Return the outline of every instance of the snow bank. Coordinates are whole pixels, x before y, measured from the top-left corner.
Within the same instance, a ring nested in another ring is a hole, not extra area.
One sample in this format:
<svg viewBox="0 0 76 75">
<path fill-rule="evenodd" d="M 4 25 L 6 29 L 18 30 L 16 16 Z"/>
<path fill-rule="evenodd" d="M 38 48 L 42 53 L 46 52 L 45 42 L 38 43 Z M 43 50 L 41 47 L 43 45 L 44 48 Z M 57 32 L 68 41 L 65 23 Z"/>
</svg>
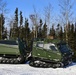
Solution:
<svg viewBox="0 0 76 75">
<path fill-rule="evenodd" d="M 31 67 L 27 64 L 21 64 L 17 65 L 19 64 L 15 65 L 5 64 L 0 64 L 0 75 L 76 75 L 76 63 L 73 63 L 65 68 L 55 68 L 57 69 L 51 68 L 37 68 Z"/>
</svg>

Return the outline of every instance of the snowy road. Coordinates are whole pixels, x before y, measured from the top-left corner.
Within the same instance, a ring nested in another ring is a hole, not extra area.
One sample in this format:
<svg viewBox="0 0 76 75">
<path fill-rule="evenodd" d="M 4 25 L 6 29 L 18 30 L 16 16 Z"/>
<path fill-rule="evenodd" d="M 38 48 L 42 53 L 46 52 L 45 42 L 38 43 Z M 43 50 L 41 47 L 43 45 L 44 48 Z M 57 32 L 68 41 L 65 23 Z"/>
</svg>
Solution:
<svg viewBox="0 0 76 75">
<path fill-rule="evenodd" d="M 14 65 L 4 64 L 0 64 L 0 75 L 76 75 L 76 65 L 74 62 L 73 64 L 65 68 L 55 68 L 57 69 L 49 68 L 37 68 L 31 67 L 27 64 Z"/>
</svg>

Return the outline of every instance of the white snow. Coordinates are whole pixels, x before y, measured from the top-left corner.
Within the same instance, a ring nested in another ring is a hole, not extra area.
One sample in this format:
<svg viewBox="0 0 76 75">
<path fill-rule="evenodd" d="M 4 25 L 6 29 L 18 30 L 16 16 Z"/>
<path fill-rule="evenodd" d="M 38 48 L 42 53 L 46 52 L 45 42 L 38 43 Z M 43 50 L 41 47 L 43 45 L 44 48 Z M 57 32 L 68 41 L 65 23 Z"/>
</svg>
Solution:
<svg viewBox="0 0 76 75">
<path fill-rule="evenodd" d="M 27 64 L 19 64 L 15 65 L 11 64 L 13 65 L 9 64 L 0 64 L 0 75 L 76 75 L 76 63 L 73 63 L 65 68 L 54 68 L 56 69 L 52 68 L 38 68 L 32 67 Z"/>
</svg>

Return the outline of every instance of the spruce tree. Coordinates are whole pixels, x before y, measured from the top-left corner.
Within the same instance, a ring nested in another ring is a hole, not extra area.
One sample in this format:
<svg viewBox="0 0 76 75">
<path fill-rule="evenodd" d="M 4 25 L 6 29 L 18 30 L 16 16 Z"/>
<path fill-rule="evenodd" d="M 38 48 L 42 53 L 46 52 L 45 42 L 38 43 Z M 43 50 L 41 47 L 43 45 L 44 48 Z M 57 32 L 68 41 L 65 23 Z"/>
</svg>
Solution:
<svg viewBox="0 0 76 75">
<path fill-rule="evenodd" d="M 15 19 L 16 27 L 18 27 L 18 8 L 16 8 L 15 13 Z"/>
<path fill-rule="evenodd" d="M 59 34 L 59 39 L 62 40 L 63 40 L 63 31 L 61 26 Z"/>
<path fill-rule="evenodd" d="M 19 33 L 19 37 L 22 38 L 23 38 L 23 30 L 24 30 L 22 25 L 23 23 L 23 18 L 21 10 L 20 12 L 20 24 Z"/>
<path fill-rule="evenodd" d="M 74 48 L 76 51 L 76 24 L 75 27 L 74 36 L 75 44 L 75 48 Z"/>
<path fill-rule="evenodd" d="M 23 22 L 22 10 L 21 12 L 20 10 L 20 26 L 22 26 Z"/>
<path fill-rule="evenodd" d="M 42 37 L 45 38 L 47 37 L 47 28 L 46 21 L 43 26 L 42 33 Z"/>
<path fill-rule="evenodd" d="M 25 36 L 24 36 L 26 41 L 27 41 L 31 38 L 30 35 L 30 30 L 29 26 L 28 19 L 25 19 Z"/>
<path fill-rule="evenodd" d="M 19 33 L 18 24 L 18 8 L 16 8 L 15 13 L 15 18 L 13 26 L 13 33 L 12 36 L 13 34 L 13 39 L 17 39 L 19 37 Z"/>
<path fill-rule="evenodd" d="M 43 22 L 42 24 L 42 19 L 40 19 L 38 30 L 38 35 L 37 36 L 38 38 L 42 38 L 42 26 Z"/>
<path fill-rule="evenodd" d="M 7 28 L 5 28 L 3 32 L 2 39 L 7 39 Z"/>
<path fill-rule="evenodd" d="M 74 25 L 72 24 L 71 26 L 69 39 L 69 43 L 68 43 L 73 51 L 74 51 L 74 45 L 75 47 L 74 41 L 75 43 L 74 36 Z"/>
<path fill-rule="evenodd" d="M 70 37 L 71 30 L 71 26 L 69 22 L 68 24 L 68 28 L 67 33 L 68 39 L 67 43 L 70 44 L 70 40 L 71 36 Z"/>
<path fill-rule="evenodd" d="M 55 38 L 55 30 L 53 24 L 51 29 L 50 27 L 50 34 L 48 34 L 54 38 Z"/>
<path fill-rule="evenodd" d="M 3 38 L 3 34 L 5 29 L 4 25 L 5 21 L 4 15 L 2 14 L 1 13 L 0 20 L 0 39 L 3 39 L 2 36 Z"/>
<path fill-rule="evenodd" d="M 0 41 L 2 38 L 2 18 L 0 14 Z"/>
<path fill-rule="evenodd" d="M 2 16 L 2 33 L 4 32 L 5 26 L 4 28 L 5 20 L 3 13 Z"/>
<path fill-rule="evenodd" d="M 75 24 L 74 36 L 74 49 L 73 52 L 74 50 L 73 60 L 76 61 L 76 26 Z"/>
<path fill-rule="evenodd" d="M 31 40 L 30 31 L 28 19 L 25 19 L 25 39 L 27 43 L 28 48 L 30 48 L 30 38 Z"/>
</svg>

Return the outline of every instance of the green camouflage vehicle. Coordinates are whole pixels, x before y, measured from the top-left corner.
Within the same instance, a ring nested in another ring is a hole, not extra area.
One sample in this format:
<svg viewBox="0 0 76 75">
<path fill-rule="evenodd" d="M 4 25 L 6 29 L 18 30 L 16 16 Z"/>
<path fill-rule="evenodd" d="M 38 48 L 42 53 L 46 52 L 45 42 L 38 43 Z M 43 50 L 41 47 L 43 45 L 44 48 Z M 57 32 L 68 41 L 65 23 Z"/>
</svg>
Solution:
<svg viewBox="0 0 76 75">
<path fill-rule="evenodd" d="M 33 47 L 32 52 L 31 54 L 32 58 L 30 62 L 30 65 L 36 67 L 62 67 L 71 63 L 72 63 L 72 51 L 66 43 L 62 41 L 54 39 L 55 40 L 49 40 L 43 39 L 39 40 L 41 39 L 35 39 L 33 43 Z"/>
<path fill-rule="evenodd" d="M 29 55 L 29 51 L 26 50 L 26 45 L 22 40 L 18 39 L 17 41 L 9 40 L 1 40 L 0 43 L 0 63 L 11 64 L 16 64 L 25 63 L 25 60 L 28 60 L 26 59 Z M 26 53 L 26 51 L 27 51 L 27 52 Z"/>
<path fill-rule="evenodd" d="M 4 40 L 0 41 L 0 63 L 11 64 L 19 64 L 24 63 L 29 61 L 29 65 L 31 66 L 38 67 L 62 67 L 67 65 L 71 63 L 72 61 L 72 51 L 66 43 L 59 40 L 53 40 L 39 39 L 35 39 L 30 42 L 30 44 L 31 44 L 29 48 L 27 45 L 27 43 L 22 40 L 18 38 L 18 39 L 17 41 L 9 40 Z"/>
</svg>

